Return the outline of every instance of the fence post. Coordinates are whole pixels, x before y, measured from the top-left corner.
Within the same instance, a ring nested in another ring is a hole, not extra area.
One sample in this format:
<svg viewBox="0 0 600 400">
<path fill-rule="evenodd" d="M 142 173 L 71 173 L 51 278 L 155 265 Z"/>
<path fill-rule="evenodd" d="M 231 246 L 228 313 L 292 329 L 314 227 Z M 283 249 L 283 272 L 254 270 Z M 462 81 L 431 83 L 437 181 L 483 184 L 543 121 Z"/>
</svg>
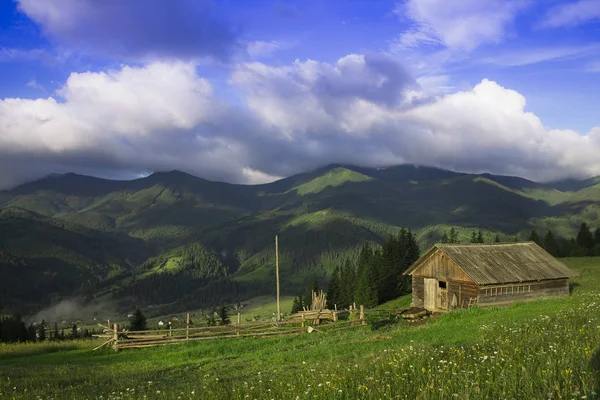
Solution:
<svg viewBox="0 0 600 400">
<path fill-rule="evenodd" d="M 237 318 L 237 335 L 239 338 L 240 332 L 241 318 L 241 314 L 238 311 Z"/>
<path fill-rule="evenodd" d="M 115 323 L 113 327 L 114 328 L 113 341 L 114 339 L 113 348 L 116 351 L 118 351 L 118 325 Z"/>
<path fill-rule="evenodd" d="M 360 313 L 359 317 L 361 321 L 361 324 L 364 325 L 366 324 L 365 317 L 365 313 L 364 306 L 362 305 L 360 305 Z"/>
<path fill-rule="evenodd" d="M 186 316 L 186 341 L 189 341 L 189 332 L 190 320 L 190 316 L 189 311 Z"/>
<path fill-rule="evenodd" d="M 301 314 L 302 326 L 303 329 L 305 326 L 305 314 L 303 314 L 305 313 Z"/>
</svg>

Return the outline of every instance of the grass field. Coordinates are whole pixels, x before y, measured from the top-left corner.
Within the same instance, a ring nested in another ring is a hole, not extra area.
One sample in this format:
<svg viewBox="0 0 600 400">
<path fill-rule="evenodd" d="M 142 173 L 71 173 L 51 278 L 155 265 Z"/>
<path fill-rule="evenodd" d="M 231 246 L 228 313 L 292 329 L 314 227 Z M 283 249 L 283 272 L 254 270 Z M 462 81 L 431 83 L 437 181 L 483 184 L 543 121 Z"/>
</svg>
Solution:
<svg viewBox="0 0 600 400">
<path fill-rule="evenodd" d="M 369 327 L 326 333 L 316 332 L 295 337 L 260 339 L 225 340 L 142 350 L 90 352 L 93 342 L 7 345 L 0 346 L 0 398 L 19 399 L 135 399 L 139 398 L 196 399 L 294 399 L 298 398 L 337 399 L 355 398 L 376 399 L 388 398 L 409 399 L 590 399 L 598 397 L 600 377 L 600 258 L 580 258 L 564 260 L 582 276 L 574 281 L 574 294 L 568 298 L 521 303 L 498 309 L 473 309 L 449 313 L 415 327 L 403 322 L 376 329 Z M 407 299 L 403 298 L 380 308 L 406 305 Z"/>
</svg>

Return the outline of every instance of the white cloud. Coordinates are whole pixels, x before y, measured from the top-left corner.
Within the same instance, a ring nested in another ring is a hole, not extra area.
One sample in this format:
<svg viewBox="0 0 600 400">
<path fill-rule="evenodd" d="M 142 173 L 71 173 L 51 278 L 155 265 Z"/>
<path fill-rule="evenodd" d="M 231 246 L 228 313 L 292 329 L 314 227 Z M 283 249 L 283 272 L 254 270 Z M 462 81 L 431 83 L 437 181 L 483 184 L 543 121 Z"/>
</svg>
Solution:
<svg viewBox="0 0 600 400">
<path fill-rule="evenodd" d="M 471 51 L 483 44 L 492 43 L 498 43 L 504 40 L 517 12 L 527 4 L 524 0 L 468 0 L 456 1 L 434 0 L 407 0 L 396 7 L 396 14 L 411 21 L 414 26 L 403 33 L 393 45 L 392 49 L 403 49 L 417 47 L 422 44 L 430 45 L 435 44 L 442 44 L 449 48 L 461 51 Z"/>
<path fill-rule="evenodd" d="M 27 87 L 31 87 L 31 88 L 40 90 L 45 91 L 45 90 L 44 86 L 39 83 L 34 79 L 31 79 L 31 80 L 27 82 L 25 86 Z"/>
<path fill-rule="evenodd" d="M 252 41 L 247 44 L 247 51 L 251 58 L 256 58 L 265 57 L 271 55 L 281 49 L 286 47 L 286 45 L 280 42 L 276 41 Z"/>
<path fill-rule="evenodd" d="M 564 46 L 552 47 L 534 47 L 523 50 L 514 51 L 498 54 L 488 57 L 482 58 L 481 62 L 490 63 L 503 66 L 521 66 L 539 63 L 541 62 L 552 61 L 566 60 L 585 57 L 596 53 L 600 48 L 599 44 L 592 44 L 590 45 L 562 47 Z"/>
<path fill-rule="evenodd" d="M 596 19 L 600 19 L 600 0 L 581 0 L 564 4 L 560 4 L 550 9 L 541 23 L 541 27 L 554 28 L 568 26 L 576 26 L 584 24 Z"/>
<path fill-rule="evenodd" d="M 445 76 L 422 77 L 414 81 L 395 60 L 385 56 L 351 54 L 331 64 L 310 60 L 277 67 L 257 62 L 238 65 L 231 78 L 232 88 L 242 94 L 246 108 L 237 108 L 218 98 L 207 80 L 197 76 L 195 65 L 187 63 L 155 63 L 142 67 L 123 66 L 120 70 L 71 74 L 56 96 L 32 100 L 12 98 L 0 100 L 0 187 L 51 172 L 79 172 L 132 175 L 149 171 L 179 169 L 212 179 L 250 183 L 264 182 L 331 162 L 376 166 L 407 162 L 476 172 L 485 171 L 543 179 L 600 174 L 600 127 L 584 135 L 568 130 L 548 130 L 536 115 L 526 111 L 526 99 L 518 93 L 486 79 L 470 89 L 449 94 Z"/>
</svg>

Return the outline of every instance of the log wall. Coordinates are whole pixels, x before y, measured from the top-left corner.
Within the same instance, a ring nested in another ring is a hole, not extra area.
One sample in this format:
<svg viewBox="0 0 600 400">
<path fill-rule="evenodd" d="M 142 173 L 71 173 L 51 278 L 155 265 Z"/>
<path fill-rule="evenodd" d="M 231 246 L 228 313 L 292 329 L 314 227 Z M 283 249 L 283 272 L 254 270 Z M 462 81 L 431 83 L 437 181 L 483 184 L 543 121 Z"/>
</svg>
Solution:
<svg viewBox="0 0 600 400">
<path fill-rule="evenodd" d="M 438 250 L 431 255 L 417 270 L 412 273 L 412 301 L 411 306 L 418 307 L 424 307 L 424 278 L 431 278 L 447 282 L 447 298 L 444 302 L 448 305 L 443 309 L 435 311 L 444 311 L 456 308 L 464 308 L 468 307 L 470 297 L 476 298 L 478 294 L 478 287 L 455 263 L 440 251 Z M 455 297 L 455 306 L 453 306 L 453 300 Z"/>
<path fill-rule="evenodd" d="M 411 306 L 420 308 L 424 307 L 424 278 L 420 276 L 412 276 L 412 299 Z"/>
<path fill-rule="evenodd" d="M 478 295 L 478 304 L 482 306 L 492 306 L 508 304 L 516 302 L 545 297 L 551 297 L 569 294 L 569 280 L 565 278 L 563 279 L 547 280 L 543 281 L 514 284 L 500 285 L 489 285 L 480 287 Z"/>
</svg>

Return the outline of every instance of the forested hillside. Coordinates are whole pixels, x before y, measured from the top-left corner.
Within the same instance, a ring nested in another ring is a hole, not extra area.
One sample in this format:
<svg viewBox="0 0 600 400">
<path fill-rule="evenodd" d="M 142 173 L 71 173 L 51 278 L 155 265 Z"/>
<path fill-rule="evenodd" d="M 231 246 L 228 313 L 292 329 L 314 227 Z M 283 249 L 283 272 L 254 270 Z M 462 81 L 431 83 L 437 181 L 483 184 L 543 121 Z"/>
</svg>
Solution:
<svg viewBox="0 0 600 400">
<path fill-rule="evenodd" d="M 251 295 L 271 293 L 274 276 L 274 235 L 279 234 L 282 291 L 294 295 L 314 278 L 325 285 L 335 268 L 347 258 L 356 258 L 364 243 L 381 244 L 404 228 L 411 228 L 422 250 L 442 238 L 443 233 L 454 227 L 460 241 L 468 241 L 473 231 L 481 230 L 483 240 L 526 240 L 534 228 L 543 236 L 549 229 L 558 241 L 575 237 L 583 221 L 594 229 L 600 226 L 600 185 L 599 178 L 543 184 L 516 177 L 460 173 L 432 168 L 406 165 L 379 169 L 339 165 L 332 165 L 263 185 L 237 185 L 209 181 L 178 171 L 159 173 L 131 181 L 115 181 L 73 174 L 53 175 L 0 193 L 0 272 L 2 280 L 0 299 L 5 307 L 26 303 L 34 307 L 77 293 L 128 298 L 130 302 L 149 303 L 218 301 Z"/>
</svg>

